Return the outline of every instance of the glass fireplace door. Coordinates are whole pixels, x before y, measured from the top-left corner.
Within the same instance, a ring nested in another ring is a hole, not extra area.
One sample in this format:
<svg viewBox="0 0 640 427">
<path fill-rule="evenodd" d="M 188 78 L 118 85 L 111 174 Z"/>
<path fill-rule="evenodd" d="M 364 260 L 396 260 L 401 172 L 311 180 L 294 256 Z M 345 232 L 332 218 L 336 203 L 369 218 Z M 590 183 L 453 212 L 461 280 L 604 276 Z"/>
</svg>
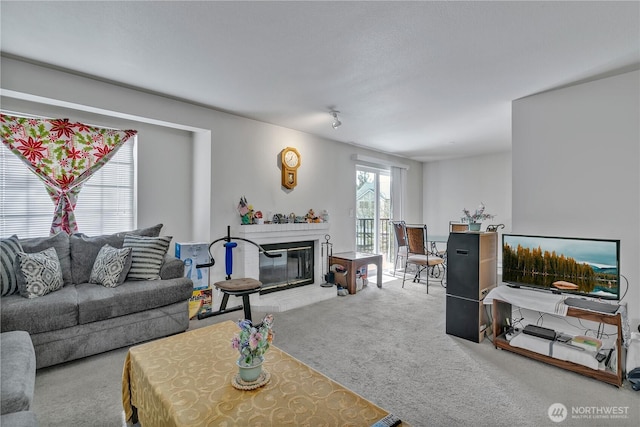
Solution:
<svg viewBox="0 0 640 427">
<path fill-rule="evenodd" d="M 259 279 L 262 283 L 261 293 L 262 294 L 314 283 L 314 246 L 312 241 L 306 242 L 296 242 L 261 245 L 271 254 L 281 254 L 281 256 L 276 258 L 271 258 L 260 253 L 259 266 Z"/>
</svg>

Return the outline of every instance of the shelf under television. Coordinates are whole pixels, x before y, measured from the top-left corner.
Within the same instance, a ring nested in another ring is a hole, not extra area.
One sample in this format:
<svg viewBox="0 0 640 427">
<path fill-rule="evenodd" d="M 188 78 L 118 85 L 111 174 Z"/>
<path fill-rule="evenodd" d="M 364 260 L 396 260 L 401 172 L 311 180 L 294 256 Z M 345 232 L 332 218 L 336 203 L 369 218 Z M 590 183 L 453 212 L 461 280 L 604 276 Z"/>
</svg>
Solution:
<svg viewBox="0 0 640 427">
<path fill-rule="evenodd" d="M 507 318 L 511 319 L 512 309 L 511 304 L 494 298 L 493 303 L 493 322 L 494 344 L 495 348 L 499 348 L 505 350 L 564 369 L 571 371 L 620 387 L 622 386 L 623 379 L 622 366 L 622 322 L 620 313 L 612 314 L 598 313 L 573 307 L 568 307 L 567 316 L 617 326 L 617 334 L 615 346 L 616 354 L 616 363 L 617 367 L 616 371 L 606 370 L 596 370 L 589 367 L 568 361 L 558 359 L 523 348 L 511 346 L 508 341 L 502 333 L 503 327 L 506 323 Z"/>
</svg>

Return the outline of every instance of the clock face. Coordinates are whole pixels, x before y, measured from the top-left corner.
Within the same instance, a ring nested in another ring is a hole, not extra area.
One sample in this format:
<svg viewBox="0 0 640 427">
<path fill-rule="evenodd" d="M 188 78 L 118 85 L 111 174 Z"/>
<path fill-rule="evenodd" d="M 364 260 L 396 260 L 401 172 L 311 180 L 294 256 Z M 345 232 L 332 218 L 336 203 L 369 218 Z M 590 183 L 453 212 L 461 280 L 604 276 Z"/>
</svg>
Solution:
<svg viewBox="0 0 640 427">
<path fill-rule="evenodd" d="M 287 151 L 285 154 L 285 163 L 288 167 L 293 168 L 297 167 L 299 162 L 299 158 L 296 152 L 292 151 Z"/>
</svg>

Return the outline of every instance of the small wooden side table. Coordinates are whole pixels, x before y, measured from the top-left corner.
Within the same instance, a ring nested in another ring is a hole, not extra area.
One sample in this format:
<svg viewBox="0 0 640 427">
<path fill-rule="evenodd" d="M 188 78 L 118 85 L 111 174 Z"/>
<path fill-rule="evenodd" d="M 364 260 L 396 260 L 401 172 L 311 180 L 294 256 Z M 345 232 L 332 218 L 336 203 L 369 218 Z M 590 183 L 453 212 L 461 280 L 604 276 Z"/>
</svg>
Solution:
<svg viewBox="0 0 640 427">
<path fill-rule="evenodd" d="M 344 252 L 330 255 L 329 266 L 336 264 L 343 266 L 347 271 L 347 287 L 349 294 L 356 294 L 356 272 L 360 267 L 372 264 L 376 265 L 377 269 L 377 284 L 378 288 L 382 288 L 382 255 L 357 252 Z"/>
</svg>

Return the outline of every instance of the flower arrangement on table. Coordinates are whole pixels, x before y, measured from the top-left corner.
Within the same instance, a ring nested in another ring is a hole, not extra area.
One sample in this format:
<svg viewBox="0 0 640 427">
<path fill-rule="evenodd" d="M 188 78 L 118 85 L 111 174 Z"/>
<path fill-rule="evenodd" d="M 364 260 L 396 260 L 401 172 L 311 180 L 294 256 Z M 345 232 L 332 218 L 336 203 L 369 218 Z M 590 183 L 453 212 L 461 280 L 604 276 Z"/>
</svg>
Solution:
<svg viewBox="0 0 640 427">
<path fill-rule="evenodd" d="M 252 366 L 257 362 L 262 361 L 262 357 L 269 348 L 273 338 L 273 333 L 272 329 L 273 321 L 273 315 L 267 314 L 260 324 L 254 326 L 250 320 L 241 320 L 237 323 L 241 331 L 235 335 L 231 342 L 232 348 L 238 350 L 240 357 L 238 362 L 244 366 Z"/>
<path fill-rule="evenodd" d="M 476 223 L 483 220 L 488 219 L 492 219 L 495 215 L 485 213 L 485 205 L 481 202 L 480 204 L 473 214 L 469 213 L 471 212 L 465 208 L 463 210 L 464 215 L 465 215 L 464 219 L 469 223 Z"/>
</svg>

